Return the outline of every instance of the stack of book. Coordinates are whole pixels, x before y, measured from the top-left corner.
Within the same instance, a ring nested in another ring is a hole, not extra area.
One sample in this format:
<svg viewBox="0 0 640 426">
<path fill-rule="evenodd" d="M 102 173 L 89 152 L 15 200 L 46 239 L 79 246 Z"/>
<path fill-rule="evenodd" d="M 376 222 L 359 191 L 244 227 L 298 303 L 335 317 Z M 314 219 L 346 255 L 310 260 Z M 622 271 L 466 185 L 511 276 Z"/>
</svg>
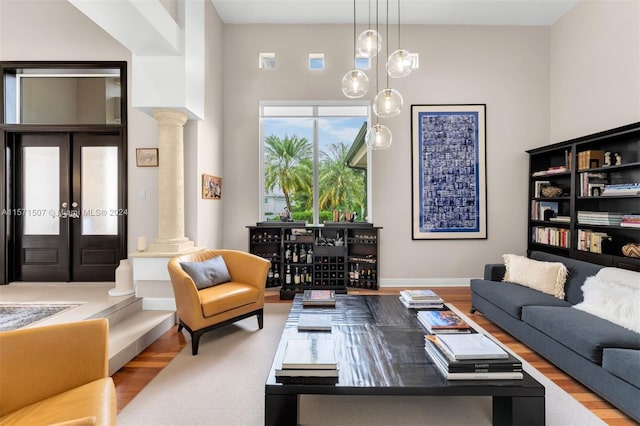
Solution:
<svg viewBox="0 0 640 426">
<path fill-rule="evenodd" d="M 620 225 L 620 226 L 625 227 L 636 227 L 640 228 L 640 214 L 626 214 L 628 215 L 623 215 Z"/>
<path fill-rule="evenodd" d="M 332 307 L 336 305 L 335 290 L 304 290 L 303 295 L 303 306 L 328 306 Z"/>
<path fill-rule="evenodd" d="M 305 314 L 300 314 L 298 322 L 298 331 L 331 331 L 332 327 L 332 319 L 331 315 L 325 314 L 309 314 L 303 313 Z"/>
<path fill-rule="evenodd" d="M 605 246 L 611 242 L 611 236 L 604 232 L 599 232 L 588 230 L 578 229 L 578 234 L 577 249 L 581 251 L 585 251 L 595 253 L 603 253 L 603 245 Z"/>
<path fill-rule="evenodd" d="M 449 334 L 470 333 L 472 329 L 468 324 L 453 311 L 449 310 L 430 310 L 428 311 L 419 311 L 417 314 L 419 322 L 424 325 L 428 332 L 432 334 Z"/>
<path fill-rule="evenodd" d="M 275 370 L 275 375 L 277 380 L 284 383 L 304 383 L 333 384 L 337 383 L 339 373 L 337 361 L 335 356 L 334 339 L 310 339 L 289 339 L 286 346 L 281 368 Z"/>
<path fill-rule="evenodd" d="M 619 213 L 603 211 L 578 211 L 577 215 L 578 223 L 581 224 L 593 225 L 616 226 L 620 225 L 622 218 L 623 214 Z"/>
<path fill-rule="evenodd" d="M 601 196 L 631 196 L 640 195 L 640 183 L 628 183 L 626 184 L 615 184 L 605 185 Z"/>
<path fill-rule="evenodd" d="M 443 299 L 430 289 L 419 289 L 415 290 L 400 290 L 400 300 L 405 307 L 416 309 L 438 309 L 443 307 Z"/>
<path fill-rule="evenodd" d="M 448 380 L 517 380 L 523 378 L 521 361 L 503 349 L 485 335 L 478 333 L 463 335 L 425 335 L 425 349 L 431 358 L 438 373 Z"/>
</svg>

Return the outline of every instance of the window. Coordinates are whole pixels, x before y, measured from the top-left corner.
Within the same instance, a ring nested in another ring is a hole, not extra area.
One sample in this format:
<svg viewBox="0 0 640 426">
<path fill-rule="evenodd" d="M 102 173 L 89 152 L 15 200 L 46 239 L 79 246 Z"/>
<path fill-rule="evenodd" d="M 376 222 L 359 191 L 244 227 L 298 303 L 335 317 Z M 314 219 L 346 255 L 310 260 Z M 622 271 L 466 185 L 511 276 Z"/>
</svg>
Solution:
<svg viewBox="0 0 640 426">
<path fill-rule="evenodd" d="M 311 53 L 313 54 L 309 54 L 309 69 L 312 70 L 324 70 L 324 54 L 320 53 Z"/>
<path fill-rule="evenodd" d="M 360 102 L 340 103 L 298 103 L 262 102 L 260 109 L 261 124 L 262 180 L 261 190 L 264 201 L 261 213 L 262 220 L 279 220 L 281 213 L 289 211 L 293 219 L 316 224 L 334 220 L 334 214 L 356 213 L 356 221 L 368 220 L 369 157 L 364 140 L 369 113 L 369 105 Z"/>
</svg>

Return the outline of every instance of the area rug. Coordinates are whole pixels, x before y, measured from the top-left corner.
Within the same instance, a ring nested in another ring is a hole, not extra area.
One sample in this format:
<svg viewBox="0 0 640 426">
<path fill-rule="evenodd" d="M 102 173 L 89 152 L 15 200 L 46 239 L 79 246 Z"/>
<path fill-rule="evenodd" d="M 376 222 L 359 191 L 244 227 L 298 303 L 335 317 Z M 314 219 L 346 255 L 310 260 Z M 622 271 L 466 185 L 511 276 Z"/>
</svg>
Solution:
<svg viewBox="0 0 640 426">
<path fill-rule="evenodd" d="M 200 341 L 199 355 L 191 356 L 191 348 L 188 344 L 162 372 L 118 414 L 118 426 L 169 425 L 173 426 L 200 425 L 223 426 L 242 425 L 264 425 L 264 386 L 289 309 L 290 304 L 265 304 L 264 330 L 258 330 L 256 317 L 252 317 L 204 335 Z M 489 397 L 456 398 L 452 397 L 424 397 L 340 396 L 310 395 L 301 397 L 300 425 L 466 425 L 488 425 L 492 424 L 491 401 Z M 546 423 L 550 425 L 603 425 L 604 423 L 572 397 L 523 360 L 523 367 L 546 387 Z"/>
<path fill-rule="evenodd" d="M 43 303 L 0 303 L 0 331 L 7 331 L 22 328 L 31 325 L 55 315 L 79 306 L 79 304 Z"/>
</svg>

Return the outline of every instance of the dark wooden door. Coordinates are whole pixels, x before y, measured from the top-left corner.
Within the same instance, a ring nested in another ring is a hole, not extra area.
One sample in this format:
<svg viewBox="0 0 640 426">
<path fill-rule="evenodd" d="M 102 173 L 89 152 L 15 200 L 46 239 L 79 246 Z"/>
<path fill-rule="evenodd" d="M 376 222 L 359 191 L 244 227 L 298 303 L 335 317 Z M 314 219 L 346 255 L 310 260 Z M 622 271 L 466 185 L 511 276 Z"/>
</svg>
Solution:
<svg viewBox="0 0 640 426">
<path fill-rule="evenodd" d="M 15 252 L 15 281 L 113 281 L 118 263 L 124 252 L 124 240 L 127 212 L 125 207 L 123 177 L 125 167 L 120 133 L 69 132 L 61 133 L 16 134 L 14 175 L 15 189 Z"/>
</svg>

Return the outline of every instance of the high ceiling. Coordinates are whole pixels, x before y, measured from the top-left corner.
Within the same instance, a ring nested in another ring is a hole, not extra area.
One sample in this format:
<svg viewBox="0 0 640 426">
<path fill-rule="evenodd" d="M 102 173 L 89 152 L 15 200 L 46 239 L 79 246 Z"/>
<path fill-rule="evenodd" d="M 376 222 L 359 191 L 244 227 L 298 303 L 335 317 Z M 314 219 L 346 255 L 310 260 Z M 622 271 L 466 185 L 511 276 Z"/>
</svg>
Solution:
<svg viewBox="0 0 640 426">
<path fill-rule="evenodd" d="M 581 0 L 400 0 L 401 24 L 462 25 L 551 25 Z M 353 23 L 353 0 L 211 0 L 223 22 L 233 24 L 257 23 L 272 24 L 342 24 Z M 371 7 L 371 19 L 375 21 L 375 5 L 377 1 L 379 5 L 381 19 L 386 16 L 387 0 L 361 0 L 356 0 L 356 14 L 358 23 L 369 23 L 369 3 Z M 390 23 L 397 22 L 397 0 L 389 0 L 389 15 Z"/>
</svg>

